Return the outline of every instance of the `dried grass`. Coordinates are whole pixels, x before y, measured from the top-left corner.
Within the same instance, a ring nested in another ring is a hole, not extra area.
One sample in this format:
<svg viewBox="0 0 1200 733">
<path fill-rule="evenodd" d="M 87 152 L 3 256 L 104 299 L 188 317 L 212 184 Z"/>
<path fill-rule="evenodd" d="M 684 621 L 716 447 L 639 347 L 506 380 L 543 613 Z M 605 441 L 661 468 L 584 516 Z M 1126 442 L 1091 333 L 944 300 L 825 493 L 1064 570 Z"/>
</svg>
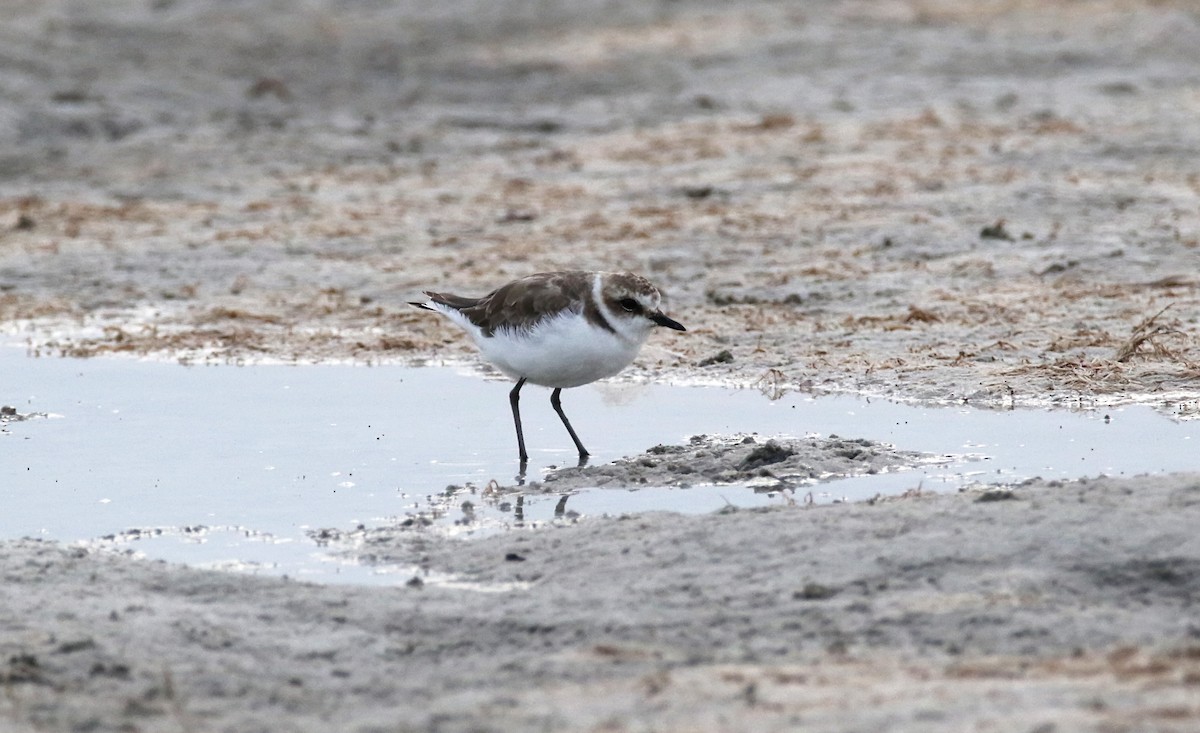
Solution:
<svg viewBox="0 0 1200 733">
<path fill-rule="evenodd" d="M 1170 304 L 1136 324 L 1108 358 L 1066 357 L 1047 363 L 1023 365 L 1004 373 L 1013 376 L 1047 376 L 1063 387 L 1094 394 L 1111 394 L 1117 392 L 1156 392 L 1171 386 L 1200 383 L 1200 364 L 1187 354 L 1188 334 L 1182 330 L 1178 321 L 1162 322 L 1161 317 L 1171 308 Z M 1174 346 L 1169 343 L 1170 339 L 1183 340 L 1180 345 Z"/>
<path fill-rule="evenodd" d="M 1162 344 L 1160 336 L 1175 335 L 1187 336 L 1177 328 L 1178 323 L 1164 324 L 1159 324 L 1158 319 L 1174 304 L 1169 304 L 1156 313 L 1142 321 L 1134 327 L 1129 338 L 1119 347 L 1114 355 L 1113 360 L 1122 363 L 1127 361 L 1137 354 L 1143 345 L 1149 343 L 1154 354 L 1175 360 L 1182 359 Z"/>
</svg>

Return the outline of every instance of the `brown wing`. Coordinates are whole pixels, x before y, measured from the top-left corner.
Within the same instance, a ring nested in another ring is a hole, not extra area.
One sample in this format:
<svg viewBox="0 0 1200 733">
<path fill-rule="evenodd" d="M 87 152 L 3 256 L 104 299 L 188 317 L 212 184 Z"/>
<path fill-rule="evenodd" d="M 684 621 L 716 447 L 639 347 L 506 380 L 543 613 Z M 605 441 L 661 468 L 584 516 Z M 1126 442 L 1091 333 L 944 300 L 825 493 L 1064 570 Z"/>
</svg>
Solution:
<svg viewBox="0 0 1200 733">
<path fill-rule="evenodd" d="M 478 299 L 439 293 L 425 293 L 436 302 L 458 310 L 489 337 L 501 328 L 518 329 L 529 328 L 548 315 L 562 311 L 583 300 L 592 286 L 589 272 L 566 271 L 538 274 L 515 280 Z"/>
</svg>

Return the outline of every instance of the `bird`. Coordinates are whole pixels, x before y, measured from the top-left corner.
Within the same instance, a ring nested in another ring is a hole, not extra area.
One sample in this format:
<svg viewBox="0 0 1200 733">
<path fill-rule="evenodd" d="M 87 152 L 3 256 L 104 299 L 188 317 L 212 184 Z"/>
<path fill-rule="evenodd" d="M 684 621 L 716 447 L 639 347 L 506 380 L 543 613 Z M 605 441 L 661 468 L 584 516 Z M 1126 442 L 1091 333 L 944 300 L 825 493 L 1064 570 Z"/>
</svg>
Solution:
<svg viewBox="0 0 1200 733">
<path fill-rule="evenodd" d="M 552 389 L 550 402 L 578 450 L 580 467 L 586 464 L 589 455 L 562 408 L 560 392 L 618 374 L 633 361 L 650 334 L 657 326 L 684 332 L 686 327 L 663 313 L 663 293 L 645 277 L 629 272 L 571 270 L 536 273 L 507 283 L 479 298 L 441 292 L 422 291 L 428 300 L 409 304 L 446 316 L 471 336 L 484 359 L 517 383 L 509 393 L 522 473 L 528 461 L 519 408 L 520 392 L 526 382 Z"/>
</svg>

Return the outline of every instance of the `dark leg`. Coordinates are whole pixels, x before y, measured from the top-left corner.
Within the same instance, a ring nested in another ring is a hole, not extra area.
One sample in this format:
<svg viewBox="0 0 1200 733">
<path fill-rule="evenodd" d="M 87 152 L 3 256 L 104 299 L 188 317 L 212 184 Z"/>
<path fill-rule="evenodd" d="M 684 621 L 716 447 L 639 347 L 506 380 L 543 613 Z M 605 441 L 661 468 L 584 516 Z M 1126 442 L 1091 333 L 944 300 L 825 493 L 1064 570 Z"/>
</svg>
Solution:
<svg viewBox="0 0 1200 733">
<path fill-rule="evenodd" d="M 551 404 L 563 423 L 569 433 L 577 448 L 581 462 L 590 455 L 581 442 L 562 409 L 560 397 L 561 388 L 557 388 L 553 390 L 551 397 Z"/>
<path fill-rule="evenodd" d="M 528 458 L 525 446 L 521 421 L 519 411 L 519 391 L 526 381 L 526 378 L 520 378 L 510 393 L 510 402 L 512 410 L 515 428 L 518 441 L 519 457 L 522 467 L 527 463 Z"/>
</svg>

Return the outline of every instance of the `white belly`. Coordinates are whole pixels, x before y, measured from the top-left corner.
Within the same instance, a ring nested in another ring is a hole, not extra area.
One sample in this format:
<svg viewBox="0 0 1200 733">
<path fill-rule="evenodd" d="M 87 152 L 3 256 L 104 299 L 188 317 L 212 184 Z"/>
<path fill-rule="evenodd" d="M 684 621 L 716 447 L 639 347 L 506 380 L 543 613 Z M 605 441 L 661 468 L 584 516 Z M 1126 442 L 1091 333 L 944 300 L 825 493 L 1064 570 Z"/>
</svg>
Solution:
<svg viewBox="0 0 1200 733">
<path fill-rule="evenodd" d="M 631 339 L 590 325 L 582 315 L 568 314 L 561 317 L 544 321 L 533 331 L 526 333 L 500 331 L 490 338 L 472 333 L 483 356 L 504 373 L 515 379 L 526 378 L 530 383 L 553 388 L 568 388 L 575 387 L 617 374 L 633 361 L 645 340 L 645 334 L 639 339 Z"/>
</svg>

